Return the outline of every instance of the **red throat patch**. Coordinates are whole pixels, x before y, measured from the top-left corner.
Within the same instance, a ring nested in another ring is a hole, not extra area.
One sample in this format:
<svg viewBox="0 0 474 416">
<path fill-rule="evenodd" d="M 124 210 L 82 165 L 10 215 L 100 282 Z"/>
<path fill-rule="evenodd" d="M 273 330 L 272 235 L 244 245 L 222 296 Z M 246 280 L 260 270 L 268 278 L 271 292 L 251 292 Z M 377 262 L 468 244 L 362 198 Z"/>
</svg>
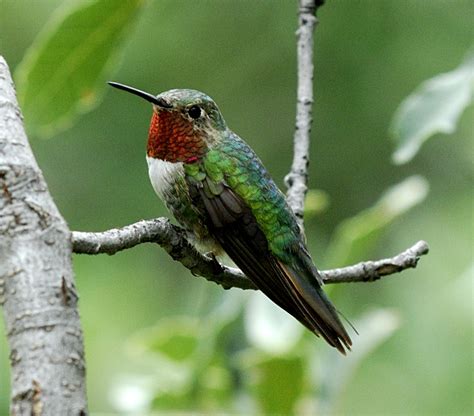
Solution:
<svg viewBox="0 0 474 416">
<path fill-rule="evenodd" d="M 181 162 L 194 163 L 203 155 L 205 148 L 205 142 L 198 136 L 194 130 L 191 122 L 183 118 L 181 114 L 175 112 L 163 110 L 158 113 L 154 111 L 151 121 L 149 132 L 147 148 L 147 156 L 171 162 Z"/>
</svg>

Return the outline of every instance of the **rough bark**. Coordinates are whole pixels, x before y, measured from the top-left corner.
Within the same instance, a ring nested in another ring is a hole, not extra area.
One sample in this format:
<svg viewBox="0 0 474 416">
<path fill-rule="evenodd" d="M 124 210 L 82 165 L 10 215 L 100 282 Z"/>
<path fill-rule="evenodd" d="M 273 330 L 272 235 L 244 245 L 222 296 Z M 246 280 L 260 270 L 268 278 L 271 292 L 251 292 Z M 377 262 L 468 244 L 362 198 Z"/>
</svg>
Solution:
<svg viewBox="0 0 474 416">
<path fill-rule="evenodd" d="M 86 415 L 85 370 L 82 333 L 77 308 L 78 298 L 74 284 L 71 260 L 71 234 L 53 201 L 27 140 L 8 67 L 4 59 L 0 58 L 0 303 L 3 307 L 3 313 L 10 352 L 11 374 L 11 415 Z"/>
</svg>

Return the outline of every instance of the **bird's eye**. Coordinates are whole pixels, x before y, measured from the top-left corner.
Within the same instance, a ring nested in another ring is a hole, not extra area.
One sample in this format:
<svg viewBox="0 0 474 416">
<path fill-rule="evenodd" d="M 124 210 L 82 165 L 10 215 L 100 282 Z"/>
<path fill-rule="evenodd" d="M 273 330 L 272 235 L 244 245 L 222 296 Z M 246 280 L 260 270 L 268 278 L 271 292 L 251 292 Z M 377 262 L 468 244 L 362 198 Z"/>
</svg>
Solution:
<svg viewBox="0 0 474 416">
<path fill-rule="evenodd" d="M 194 105 L 190 107 L 188 111 L 189 116 L 194 119 L 198 119 L 201 115 L 201 109 L 198 105 Z"/>
</svg>

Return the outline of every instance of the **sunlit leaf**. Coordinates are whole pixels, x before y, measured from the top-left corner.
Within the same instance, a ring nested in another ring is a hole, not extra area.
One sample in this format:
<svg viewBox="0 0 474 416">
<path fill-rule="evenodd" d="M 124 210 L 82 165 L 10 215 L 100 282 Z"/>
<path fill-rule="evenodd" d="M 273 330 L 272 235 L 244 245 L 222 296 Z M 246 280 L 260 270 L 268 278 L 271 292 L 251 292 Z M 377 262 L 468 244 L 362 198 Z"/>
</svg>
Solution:
<svg viewBox="0 0 474 416">
<path fill-rule="evenodd" d="M 129 374 L 123 374 L 114 383 L 109 394 L 111 403 L 117 411 L 127 413 L 135 413 L 148 411 L 152 400 L 155 387 L 151 377 L 137 376 Z"/>
<path fill-rule="evenodd" d="M 396 331 L 400 325 L 400 320 L 398 315 L 393 311 L 385 309 L 379 309 L 366 314 L 355 322 L 355 326 L 358 330 L 359 334 L 356 338 L 351 352 L 345 357 L 332 350 L 328 350 L 327 355 L 321 359 L 320 378 L 320 398 L 321 414 L 327 415 L 335 412 L 337 404 L 345 387 L 349 382 L 357 368 L 366 357 Z"/>
<path fill-rule="evenodd" d="M 104 90 L 106 77 L 117 64 L 119 47 L 134 21 L 143 0 L 112 1 L 108 0 L 89 0 L 68 4 L 57 12 L 32 44 L 16 72 L 19 99 L 28 129 L 33 135 L 50 136 L 56 132 L 71 125 L 77 115 L 93 108 L 97 103 Z"/>
<path fill-rule="evenodd" d="M 307 193 L 305 200 L 305 209 L 304 213 L 306 218 L 318 215 L 326 211 L 330 204 L 330 200 L 329 195 L 325 191 L 318 189 L 310 189 Z"/>
<path fill-rule="evenodd" d="M 258 291 L 251 294 L 245 310 L 244 318 L 246 335 L 251 345 L 271 354 L 280 354 L 288 352 L 297 344 L 301 337 L 304 330 L 304 327 L 290 315 L 277 306 L 266 297 Z"/>
<path fill-rule="evenodd" d="M 472 323 L 473 309 L 474 305 L 472 301 L 472 296 L 468 296 L 472 293 L 473 286 L 474 268 L 474 263 L 473 261 L 460 276 L 453 280 L 448 280 L 447 284 L 442 296 L 444 301 L 452 314 L 456 316 L 457 323 L 459 324 L 465 321 Z"/>
<path fill-rule="evenodd" d="M 393 161 L 397 164 L 402 164 L 411 160 L 416 154 L 424 142 L 436 133 L 444 133 L 449 134 L 455 131 L 459 119 L 464 109 L 472 102 L 474 87 L 474 51 L 468 55 L 466 60 L 456 69 L 447 73 L 441 74 L 428 80 L 423 83 L 401 103 L 394 116 L 390 132 L 397 143 L 397 148 L 393 155 Z"/>
<path fill-rule="evenodd" d="M 429 190 L 428 182 L 422 176 L 413 176 L 388 189 L 374 206 L 340 223 L 335 232 L 327 251 L 327 265 L 334 267 L 340 267 L 353 262 L 365 260 L 367 256 L 374 247 L 384 228 L 397 218 L 424 200 Z"/>
</svg>

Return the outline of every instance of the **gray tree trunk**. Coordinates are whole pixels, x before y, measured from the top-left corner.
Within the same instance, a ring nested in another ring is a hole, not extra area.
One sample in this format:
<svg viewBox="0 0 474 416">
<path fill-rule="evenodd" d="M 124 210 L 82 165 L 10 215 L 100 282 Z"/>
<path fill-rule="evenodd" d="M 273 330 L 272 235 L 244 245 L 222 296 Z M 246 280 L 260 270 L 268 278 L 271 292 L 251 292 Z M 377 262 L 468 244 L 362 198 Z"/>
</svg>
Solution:
<svg viewBox="0 0 474 416">
<path fill-rule="evenodd" d="M 10 352 L 11 372 L 11 414 L 45 416 L 86 415 L 85 370 L 82 333 L 77 308 L 78 297 L 75 288 L 71 260 L 71 232 L 54 203 L 27 140 L 8 67 L 4 59 L 0 56 L 0 302 L 2 306 Z"/>
</svg>

